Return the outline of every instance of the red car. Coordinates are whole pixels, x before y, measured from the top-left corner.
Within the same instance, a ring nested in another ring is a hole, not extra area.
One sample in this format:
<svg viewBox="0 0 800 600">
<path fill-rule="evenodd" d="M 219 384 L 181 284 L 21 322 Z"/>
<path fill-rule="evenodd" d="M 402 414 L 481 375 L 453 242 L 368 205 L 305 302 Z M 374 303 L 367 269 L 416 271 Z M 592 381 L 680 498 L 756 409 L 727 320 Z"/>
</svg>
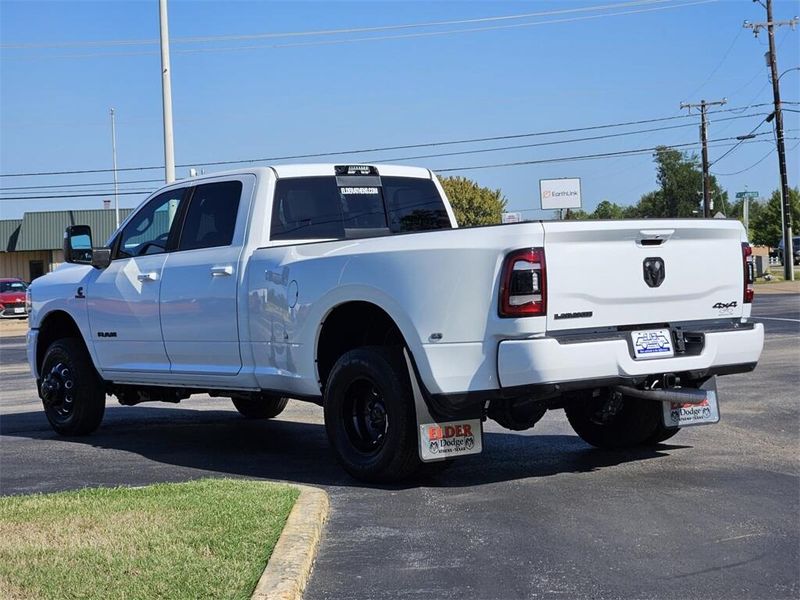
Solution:
<svg viewBox="0 0 800 600">
<path fill-rule="evenodd" d="M 0 278 L 0 318 L 27 318 L 27 312 L 25 299 L 27 284 L 20 279 L 12 278 Z"/>
</svg>

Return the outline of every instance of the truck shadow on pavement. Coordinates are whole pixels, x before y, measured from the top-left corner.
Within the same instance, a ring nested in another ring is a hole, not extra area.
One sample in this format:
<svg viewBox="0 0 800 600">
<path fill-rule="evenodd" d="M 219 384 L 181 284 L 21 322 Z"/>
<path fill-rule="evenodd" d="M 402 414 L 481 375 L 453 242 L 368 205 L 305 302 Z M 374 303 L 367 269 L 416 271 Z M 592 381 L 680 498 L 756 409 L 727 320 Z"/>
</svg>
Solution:
<svg viewBox="0 0 800 600">
<path fill-rule="evenodd" d="M 34 477 L 58 465 L 49 465 L 49 458 L 63 450 L 62 444 L 74 446 L 68 453 L 80 464 L 78 472 L 86 481 L 71 481 L 69 487 L 83 487 L 100 479 L 107 485 L 141 484 L 150 481 L 179 480 L 209 475 L 272 479 L 312 485 L 401 489 L 417 487 L 461 487 L 519 479 L 545 477 L 565 473 L 586 473 L 631 462 L 655 459 L 689 446 L 669 445 L 618 452 L 593 449 L 574 435 L 526 435 L 488 432 L 484 434 L 484 451 L 482 455 L 459 459 L 446 469 L 436 474 L 425 472 L 399 485 L 370 485 L 353 479 L 340 468 L 330 450 L 323 425 L 277 419 L 262 421 L 244 419 L 232 410 L 197 410 L 178 408 L 120 407 L 108 406 L 103 424 L 97 432 L 85 437 L 63 438 L 52 431 L 41 411 L 7 414 L 0 417 L 0 435 L 37 440 L 33 456 L 26 451 L 24 463 L 38 465 Z M 5 455 L 6 478 L 15 480 L 26 475 L 15 472 L 14 456 Z"/>
</svg>

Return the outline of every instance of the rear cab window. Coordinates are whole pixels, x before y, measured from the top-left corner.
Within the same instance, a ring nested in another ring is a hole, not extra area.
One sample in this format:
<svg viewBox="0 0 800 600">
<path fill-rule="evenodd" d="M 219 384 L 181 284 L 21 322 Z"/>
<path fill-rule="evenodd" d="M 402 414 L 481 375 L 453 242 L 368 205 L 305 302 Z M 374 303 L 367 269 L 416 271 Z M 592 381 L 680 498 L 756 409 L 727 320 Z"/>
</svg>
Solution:
<svg viewBox="0 0 800 600">
<path fill-rule="evenodd" d="M 432 179 L 394 176 L 380 176 L 374 167 L 337 167 L 337 176 L 314 176 L 282 178 L 277 181 L 274 195 L 270 236 L 271 240 L 347 239 L 452 228 L 445 205 Z"/>
</svg>

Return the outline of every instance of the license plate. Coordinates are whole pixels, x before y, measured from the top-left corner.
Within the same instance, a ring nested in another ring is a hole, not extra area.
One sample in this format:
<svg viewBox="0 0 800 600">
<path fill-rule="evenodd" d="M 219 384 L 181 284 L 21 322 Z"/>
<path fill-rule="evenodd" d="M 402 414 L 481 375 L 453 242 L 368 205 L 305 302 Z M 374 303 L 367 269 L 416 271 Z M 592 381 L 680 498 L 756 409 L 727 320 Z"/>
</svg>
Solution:
<svg viewBox="0 0 800 600">
<path fill-rule="evenodd" d="M 706 393 L 706 397 L 701 403 L 683 404 L 667 402 L 663 402 L 663 422 L 666 427 L 683 427 L 697 425 L 714 424 L 719 422 L 720 418 L 718 403 L 718 397 L 715 382 L 712 377 L 711 383 L 702 387 Z"/>
<path fill-rule="evenodd" d="M 673 357 L 674 353 L 671 331 L 668 328 L 662 329 L 631 331 L 631 336 L 634 355 L 634 358 L 640 360 Z"/>
<path fill-rule="evenodd" d="M 25 310 L 24 307 L 16 307 L 18 308 L 14 308 L 14 313 L 17 314 L 24 314 Z"/>
<path fill-rule="evenodd" d="M 420 424 L 420 455 L 423 461 L 427 461 L 481 453 L 482 449 L 482 424 L 480 419 L 453 422 Z"/>
</svg>

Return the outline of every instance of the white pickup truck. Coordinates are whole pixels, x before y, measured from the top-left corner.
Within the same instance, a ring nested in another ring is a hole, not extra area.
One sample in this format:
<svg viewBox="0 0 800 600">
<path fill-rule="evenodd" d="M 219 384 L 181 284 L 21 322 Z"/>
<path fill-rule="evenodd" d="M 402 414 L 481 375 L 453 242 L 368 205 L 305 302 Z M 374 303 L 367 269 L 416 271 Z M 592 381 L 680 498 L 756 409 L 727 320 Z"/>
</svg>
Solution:
<svg viewBox="0 0 800 600">
<path fill-rule="evenodd" d="M 723 219 L 535 222 L 460 229 L 437 177 L 427 169 L 385 165 L 283 165 L 211 175 L 180 181 L 160 189 L 131 214 L 103 248 L 93 248 L 88 226 L 71 226 L 65 233 L 65 266 L 35 281 L 29 289 L 28 356 L 50 424 L 61 435 L 88 434 L 100 426 L 107 394 L 127 406 L 150 400 L 177 402 L 199 392 L 229 398 L 245 417 L 268 418 L 277 415 L 291 398 L 322 404 L 330 445 L 344 468 L 356 478 L 382 482 L 406 477 L 425 464 L 482 451 L 482 424 L 487 417 L 514 431 L 532 427 L 548 409 L 564 409 L 573 429 L 591 445 L 620 448 L 660 443 L 685 426 L 719 421 L 716 376 L 753 370 L 763 347 L 763 326 L 749 322 L 753 292 L 749 247 L 741 224 Z"/>
</svg>

